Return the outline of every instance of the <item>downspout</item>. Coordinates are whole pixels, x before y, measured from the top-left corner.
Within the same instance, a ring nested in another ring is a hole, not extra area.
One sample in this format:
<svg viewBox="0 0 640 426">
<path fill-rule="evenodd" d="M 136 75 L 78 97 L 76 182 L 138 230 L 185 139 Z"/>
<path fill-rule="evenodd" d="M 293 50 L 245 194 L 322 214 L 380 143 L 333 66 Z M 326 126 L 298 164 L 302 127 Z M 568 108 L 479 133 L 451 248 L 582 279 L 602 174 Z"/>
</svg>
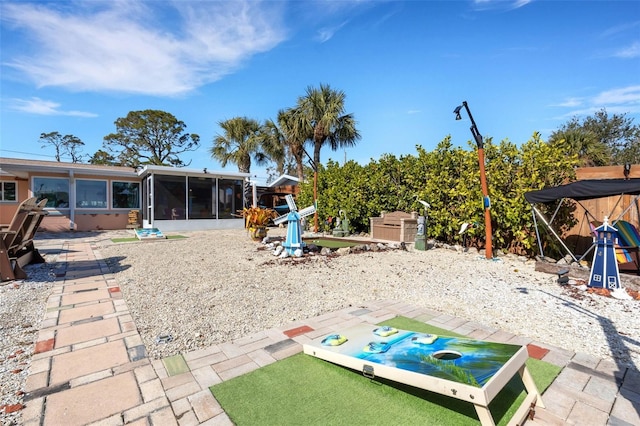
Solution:
<svg viewBox="0 0 640 426">
<path fill-rule="evenodd" d="M 75 216 L 76 194 L 76 190 L 75 179 L 73 170 L 69 170 L 70 185 L 69 204 L 69 218 L 70 222 L 69 227 L 72 231 L 76 229 L 75 222 Z"/>
</svg>

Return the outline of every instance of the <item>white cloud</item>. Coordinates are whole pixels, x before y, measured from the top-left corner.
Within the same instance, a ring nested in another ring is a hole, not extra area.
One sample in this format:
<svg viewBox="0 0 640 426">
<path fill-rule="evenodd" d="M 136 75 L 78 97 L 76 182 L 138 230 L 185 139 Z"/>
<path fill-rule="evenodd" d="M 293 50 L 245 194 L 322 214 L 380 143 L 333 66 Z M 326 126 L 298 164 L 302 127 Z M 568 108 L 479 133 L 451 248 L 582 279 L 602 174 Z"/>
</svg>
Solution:
<svg viewBox="0 0 640 426">
<path fill-rule="evenodd" d="M 582 98 L 572 97 L 573 98 L 568 98 L 557 104 L 552 105 L 552 106 L 563 107 L 568 107 L 572 108 L 580 106 L 583 102 L 584 101 Z"/>
<path fill-rule="evenodd" d="M 640 113 L 640 85 L 636 85 L 626 87 L 606 90 L 589 97 L 579 98 L 571 98 L 555 106 L 574 108 L 561 117 L 569 117 L 586 115 L 590 115 L 604 108 L 608 112 L 618 114 L 630 113 L 635 114 Z"/>
<path fill-rule="evenodd" d="M 594 97 L 592 101 L 595 104 L 609 105 L 624 104 L 633 104 L 640 105 L 640 85 L 636 86 L 632 86 L 604 91 Z"/>
<path fill-rule="evenodd" d="M 337 32 L 348 23 L 346 21 L 338 25 L 331 27 L 326 27 L 319 29 L 317 35 L 315 38 L 316 41 L 323 43 L 331 39 L 335 34 Z"/>
<path fill-rule="evenodd" d="M 615 58 L 616 57 L 628 59 L 626 58 L 635 58 L 640 57 L 640 42 L 635 42 L 630 45 L 626 47 L 620 49 L 614 53 Z"/>
<path fill-rule="evenodd" d="M 628 22 L 618 25 L 609 28 L 601 33 L 600 36 L 604 38 L 616 37 L 631 32 L 629 33 L 635 34 L 636 30 L 636 27 L 640 26 L 640 20 Z"/>
<path fill-rule="evenodd" d="M 524 6 L 532 2 L 534 0 L 474 0 L 473 3 L 475 8 L 480 10 L 497 9 L 503 9 L 510 10 L 519 8 Z"/>
<path fill-rule="evenodd" d="M 4 3 L 2 19 L 25 31 L 26 35 L 22 42 L 33 41 L 21 56 L 5 59 L 5 64 L 25 73 L 40 87 L 57 86 L 76 91 L 108 91 L 165 96 L 184 94 L 204 84 L 215 81 L 239 68 L 251 55 L 271 49 L 285 38 L 280 26 L 282 5 L 272 2 L 267 5 L 257 1 L 148 2 L 120 0 L 116 1 L 76 3 L 73 8 L 64 9 L 54 2 L 46 5 L 30 3 Z"/>
<path fill-rule="evenodd" d="M 61 104 L 51 101 L 41 99 L 37 97 L 33 97 L 30 99 L 11 99 L 11 103 L 10 108 L 13 110 L 39 115 L 75 116 L 80 117 L 97 117 L 98 115 L 93 113 L 80 111 L 70 110 L 67 111 L 59 109 Z"/>
</svg>

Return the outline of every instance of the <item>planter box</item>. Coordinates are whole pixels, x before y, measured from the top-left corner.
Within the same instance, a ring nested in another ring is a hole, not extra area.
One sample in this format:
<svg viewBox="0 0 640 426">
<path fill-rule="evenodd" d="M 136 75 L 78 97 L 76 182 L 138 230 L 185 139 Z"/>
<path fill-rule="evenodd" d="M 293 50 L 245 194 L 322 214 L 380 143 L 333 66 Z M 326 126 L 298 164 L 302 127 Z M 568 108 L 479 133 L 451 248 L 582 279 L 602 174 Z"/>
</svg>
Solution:
<svg viewBox="0 0 640 426">
<path fill-rule="evenodd" d="M 374 217 L 370 218 L 370 234 L 372 239 L 414 243 L 417 232 L 417 212 L 408 213 L 399 211 L 389 213 L 383 211 L 380 217 Z"/>
</svg>

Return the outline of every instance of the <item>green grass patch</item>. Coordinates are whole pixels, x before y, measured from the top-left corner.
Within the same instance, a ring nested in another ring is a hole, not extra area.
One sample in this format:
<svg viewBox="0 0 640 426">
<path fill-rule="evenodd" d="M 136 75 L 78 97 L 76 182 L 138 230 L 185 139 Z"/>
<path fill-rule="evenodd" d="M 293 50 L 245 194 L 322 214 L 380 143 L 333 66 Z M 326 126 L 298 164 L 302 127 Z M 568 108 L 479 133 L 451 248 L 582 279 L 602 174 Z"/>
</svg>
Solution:
<svg viewBox="0 0 640 426">
<path fill-rule="evenodd" d="M 142 241 L 136 237 L 123 237 L 121 238 L 113 238 L 110 240 L 114 243 L 126 243 L 137 242 Z M 188 237 L 181 235 L 168 235 L 167 234 L 166 239 L 172 240 L 177 239 L 183 239 L 188 238 Z M 155 239 L 150 239 L 146 241 L 151 241 Z M 157 239 L 160 240 L 162 239 Z"/>
<path fill-rule="evenodd" d="M 475 425 L 479 423 L 473 404 L 383 379 L 370 380 L 358 372 L 303 354 L 298 354 L 249 373 L 210 387 L 211 391 L 234 423 L 238 425 L 361 425 L 365 426 L 391 424 L 416 425 Z M 498 425 L 506 424 L 525 397 L 524 387 L 517 374 L 490 405 L 491 412 Z M 559 373 L 560 368 L 545 362 L 529 359 L 527 365 L 540 392 L 544 391 Z M 420 322 L 403 317 L 397 317 L 379 324 L 418 332 L 452 336 L 460 335 Z"/>
<path fill-rule="evenodd" d="M 125 237 L 121 238 L 111 238 L 111 241 L 114 243 L 127 243 L 140 241 L 138 238 L 134 237 Z"/>
<path fill-rule="evenodd" d="M 167 235 L 167 239 L 171 240 L 178 239 L 183 239 L 188 238 L 187 236 L 179 235 Z"/>
<path fill-rule="evenodd" d="M 307 244 L 313 244 L 320 247 L 326 247 L 332 249 L 342 248 L 347 247 L 353 247 L 361 243 L 350 241 L 343 241 L 331 239 L 319 238 L 312 239 L 306 239 L 303 241 Z"/>
</svg>

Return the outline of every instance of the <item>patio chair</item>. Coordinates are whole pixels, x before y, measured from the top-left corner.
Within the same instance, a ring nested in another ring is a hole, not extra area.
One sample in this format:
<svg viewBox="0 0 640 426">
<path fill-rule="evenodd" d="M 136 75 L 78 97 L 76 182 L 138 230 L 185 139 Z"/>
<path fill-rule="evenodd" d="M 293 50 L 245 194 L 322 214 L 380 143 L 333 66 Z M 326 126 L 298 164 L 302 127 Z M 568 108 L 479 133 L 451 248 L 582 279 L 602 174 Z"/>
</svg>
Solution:
<svg viewBox="0 0 640 426">
<path fill-rule="evenodd" d="M 8 228 L 0 231 L 0 277 L 1 281 L 5 281 L 17 279 L 25 279 L 27 276 L 22 267 L 30 263 L 42 263 L 44 260 L 35 247 L 33 241 L 36 232 L 39 227 L 44 216 L 48 214 L 44 209 L 47 199 L 37 202 L 37 197 L 32 197 L 27 199 L 20 204 Z"/>
<path fill-rule="evenodd" d="M 618 230 L 619 245 L 616 248 L 616 257 L 618 261 L 619 272 L 634 273 L 640 275 L 640 233 L 634 225 L 624 220 L 619 220 L 612 225 Z"/>
</svg>

